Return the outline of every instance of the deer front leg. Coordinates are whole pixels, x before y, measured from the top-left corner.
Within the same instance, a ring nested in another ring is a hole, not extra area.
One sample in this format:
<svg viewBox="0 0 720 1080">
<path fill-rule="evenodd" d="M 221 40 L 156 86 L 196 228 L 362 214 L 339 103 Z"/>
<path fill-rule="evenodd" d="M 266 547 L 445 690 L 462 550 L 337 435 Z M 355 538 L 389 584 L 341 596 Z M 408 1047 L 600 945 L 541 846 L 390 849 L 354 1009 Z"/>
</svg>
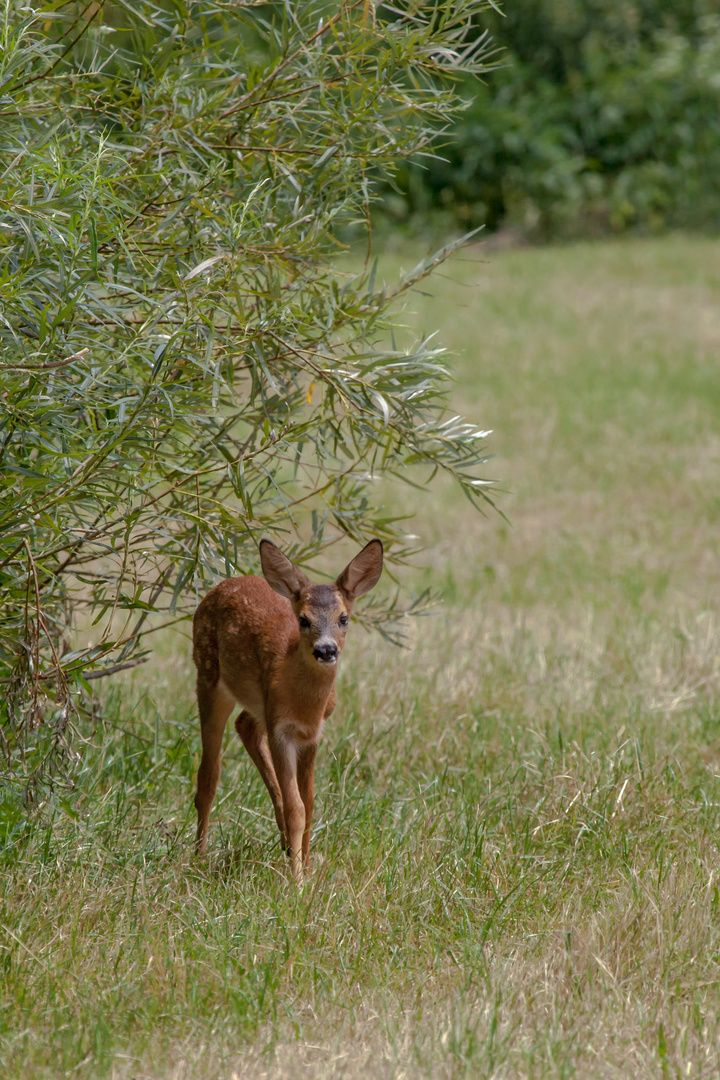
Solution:
<svg viewBox="0 0 720 1080">
<path fill-rule="evenodd" d="M 288 850 L 288 840 L 286 834 L 283 802 L 282 795 L 272 762 L 266 734 L 260 727 L 254 717 L 245 709 L 235 720 L 235 728 L 249 755 L 256 766 L 264 782 L 272 801 L 276 821 L 281 837 L 281 844 L 284 850 Z"/>
<path fill-rule="evenodd" d="M 314 806 L 314 769 L 317 750 L 317 744 L 309 744 L 300 748 L 298 756 L 298 764 L 297 768 L 299 792 L 305 809 L 305 822 L 302 840 L 302 861 L 305 868 L 310 869 L 309 849 L 310 843 L 310 832 Z"/>
<path fill-rule="evenodd" d="M 203 855 L 206 849 L 210 811 L 215 795 L 220 774 L 222 741 L 227 720 L 234 703 L 232 699 L 218 682 L 214 684 L 199 677 L 197 684 L 197 694 L 201 728 L 202 756 L 198 774 L 195 801 L 198 817 L 196 840 L 196 854 Z"/>
<path fill-rule="evenodd" d="M 268 740 L 272 761 L 282 796 L 285 825 L 285 833 L 288 843 L 293 875 L 298 884 L 303 882 L 302 854 L 303 835 L 305 830 L 305 807 L 298 787 L 297 770 L 298 751 L 295 742 L 287 735 L 273 731 L 268 734 Z"/>
</svg>

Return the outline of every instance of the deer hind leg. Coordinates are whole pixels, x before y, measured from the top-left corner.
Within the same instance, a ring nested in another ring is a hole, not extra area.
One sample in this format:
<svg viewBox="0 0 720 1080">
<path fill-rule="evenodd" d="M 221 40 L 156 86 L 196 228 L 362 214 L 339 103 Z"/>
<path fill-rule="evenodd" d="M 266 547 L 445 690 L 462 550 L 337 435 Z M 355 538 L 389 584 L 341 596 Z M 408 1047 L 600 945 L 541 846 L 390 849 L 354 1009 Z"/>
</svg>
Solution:
<svg viewBox="0 0 720 1080">
<path fill-rule="evenodd" d="M 275 772 L 265 732 L 249 712 L 245 710 L 235 719 L 235 728 L 249 755 L 259 772 L 271 798 L 283 849 L 288 850 L 288 842 L 286 834 L 282 794 Z"/>
<path fill-rule="evenodd" d="M 199 677 L 197 685 L 197 693 L 201 727 L 202 755 L 198 775 L 195 805 L 198 815 L 196 842 L 196 852 L 200 856 L 206 851 L 207 837 L 210 812 L 217 788 L 220 774 L 222 741 L 227 721 L 234 704 L 234 699 L 229 695 L 220 682 L 211 683 Z"/>
</svg>

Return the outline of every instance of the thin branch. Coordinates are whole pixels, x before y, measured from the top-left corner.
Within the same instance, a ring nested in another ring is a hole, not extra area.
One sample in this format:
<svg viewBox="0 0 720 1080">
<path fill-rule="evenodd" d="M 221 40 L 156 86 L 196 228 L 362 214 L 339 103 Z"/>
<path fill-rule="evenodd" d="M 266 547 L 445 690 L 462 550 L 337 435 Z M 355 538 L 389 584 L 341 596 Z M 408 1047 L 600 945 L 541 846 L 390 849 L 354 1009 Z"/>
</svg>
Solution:
<svg viewBox="0 0 720 1080">
<path fill-rule="evenodd" d="M 89 348 L 84 348 L 76 353 L 59 361 L 52 361 L 36 365 L 30 364 L 21 364 L 17 365 L 7 364 L 0 364 L 0 374 L 4 371 L 37 372 L 53 370 L 65 367 L 76 361 L 84 359 L 86 355 L 90 352 Z"/>
<path fill-rule="evenodd" d="M 112 675 L 120 671 L 132 669 L 147 662 L 150 657 L 141 657 L 141 658 L 123 663 L 117 664 L 110 667 L 84 674 L 83 678 L 87 680 L 93 680 Z"/>
</svg>

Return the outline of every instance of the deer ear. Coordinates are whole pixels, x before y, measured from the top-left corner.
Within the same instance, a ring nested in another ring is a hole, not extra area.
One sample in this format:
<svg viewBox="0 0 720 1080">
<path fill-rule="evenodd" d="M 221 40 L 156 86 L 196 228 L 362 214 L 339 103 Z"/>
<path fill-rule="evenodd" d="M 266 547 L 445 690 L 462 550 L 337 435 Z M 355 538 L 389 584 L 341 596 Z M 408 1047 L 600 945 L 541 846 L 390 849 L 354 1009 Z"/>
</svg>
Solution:
<svg viewBox="0 0 720 1080">
<path fill-rule="evenodd" d="M 379 539 L 374 539 L 368 543 L 356 557 L 350 562 L 337 579 L 336 584 L 351 602 L 372 589 L 377 583 L 381 575 L 383 566 L 383 545 Z"/>
<path fill-rule="evenodd" d="M 292 600 L 296 598 L 304 588 L 308 587 L 309 583 L 307 579 L 280 550 L 276 545 L 267 539 L 263 539 L 260 543 L 260 552 L 262 571 L 266 580 L 273 590 L 285 597 Z"/>
</svg>

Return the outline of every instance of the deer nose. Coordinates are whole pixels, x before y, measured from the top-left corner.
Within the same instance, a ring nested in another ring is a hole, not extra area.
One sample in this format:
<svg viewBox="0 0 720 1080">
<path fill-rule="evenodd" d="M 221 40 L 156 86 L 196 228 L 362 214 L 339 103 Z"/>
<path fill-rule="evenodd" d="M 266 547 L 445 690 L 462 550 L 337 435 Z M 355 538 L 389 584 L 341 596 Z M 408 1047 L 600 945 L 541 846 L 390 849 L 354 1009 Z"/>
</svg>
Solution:
<svg viewBox="0 0 720 1080">
<path fill-rule="evenodd" d="M 326 663 L 333 662 L 337 659 L 338 649 L 336 643 L 329 643 L 325 644 L 316 644 L 313 649 L 313 656 L 320 662 Z"/>
</svg>

